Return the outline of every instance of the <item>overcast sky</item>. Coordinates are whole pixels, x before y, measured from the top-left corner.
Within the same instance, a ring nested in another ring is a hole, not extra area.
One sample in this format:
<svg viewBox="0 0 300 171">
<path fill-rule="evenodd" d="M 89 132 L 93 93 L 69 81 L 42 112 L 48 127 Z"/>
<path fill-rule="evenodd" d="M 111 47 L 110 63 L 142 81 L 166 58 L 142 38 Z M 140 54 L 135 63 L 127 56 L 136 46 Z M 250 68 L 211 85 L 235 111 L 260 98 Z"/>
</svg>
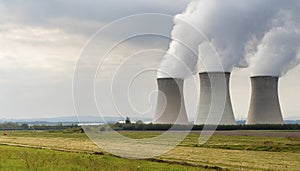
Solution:
<svg viewBox="0 0 300 171">
<path fill-rule="evenodd" d="M 131 15 L 143 13 L 161 13 L 173 16 L 183 11 L 190 1 L 176 0 L 104 0 L 99 1 L 87 0 L 38 0 L 0 0 L 0 118 L 38 118 L 76 115 L 74 111 L 72 97 L 72 81 L 74 69 L 81 50 L 92 35 L 107 24 L 117 19 Z M 279 91 L 284 118 L 300 116 L 299 100 L 300 92 L 299 66 L 280 79 Z M 248 69 L 235 69 L 232 74 L 231 87 L 233 108 L 237 119 L 246 118 L 250 99 L 250 73 Z M 162 37 L 146 37 L 129 41 L 116 49 L 110 56 L 113 61 L 119 61 L 118 57 L 125 54 L 134 58 L 140 56 L 133 54 L 141 50 L 153 48 L 160 50 L 167 50 L 170 40 Z M 154 51 L 139 59 L 147 63 L 152 62 L 157 65 L 164 55 Z M 195 109 L 197 95 L 189 90 L 187 94 L 194 97 L 187 100 L 187 108 L 192 114 Z M 158 27 L 166 32 L 170 33 L 173 26 L 171 21 L 165 23 L 161 23 Z M 141 85 L 145 90 L 150 91 L 155 89 L 155 82 L 151 84 L 146 83 Z M 141 20 L 137 25 L 152 26 L 151 20 Z M 120 26 L 120 30 L 132 29 L 130 27 Z M 104 38 L 109 42 L 113 35 L 108 35 Z M 99 94 L 99 104 L 104 103 Z M 148 76 L 155 81 L 154 74 Z M 146 117 L 152 117 L 149 113 Z"/>
</svg>

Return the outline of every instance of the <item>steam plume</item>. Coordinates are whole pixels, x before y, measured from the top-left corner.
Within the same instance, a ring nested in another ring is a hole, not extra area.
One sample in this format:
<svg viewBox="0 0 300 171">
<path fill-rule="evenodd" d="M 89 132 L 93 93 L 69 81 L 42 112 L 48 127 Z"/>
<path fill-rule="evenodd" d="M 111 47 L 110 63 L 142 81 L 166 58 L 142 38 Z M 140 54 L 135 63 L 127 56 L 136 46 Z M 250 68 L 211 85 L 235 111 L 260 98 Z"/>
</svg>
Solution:
<svg viewBox="0 0 300 171">
<path fill-rule="evenodd" d="M 300 17 L 299 15 L 293 15 L 289 12 L 283 12 L 285 13 L 283 18 L 284 24 L 277 26 L 273 28 L 267 33 L 266 33 L 258 47 L 258 50 L 254 56 L 253 61 L 252 67 L 252 71 L 254 76 L 282 76 L 286 74 L 289 70 L 293 68 L 300 63 L 300 25 L 295 22 L 294 17 Z M 278 22 L 278 20 L 275 21 Z"/>
<path fill-rule="evenodd" d="M 161 65 L 161 69 L 177 76 L 184 77 L 190 75 L 183 66 L 182 63 L 191 71 L 195 72 L 196 62 L 192 55 L 191 50 L 199 53 L 199 58 L 202 63 L 197 70 L 209 72 L 230 72 L 233 67 L 248 67 L 250 60 L 254 75 L 264 74 L 273 75 L 281 75 L 294 66 L 299 63 L 296 56 L 299 56 L 299 39 L 300 1 L 296 0 L 283 1 L 281 0 L 253 0 L 249 1 L 243 0 L 198 0 L 191 2 L 185 12 L 176 16 L 174 20 L 175 24 L 172 34 L 173 40 L 170 45 L 170 48 Z M 183 46 L 174 39 L 182 40 L 190 49 Z M 196 27 L 198 31 L 191 27 L 183 21 L 187 21 Z M 199 30 L 205 34 L 205 37 L 199 34 Z M 163 78 L 163 73 L 158 75 Z M 251 61 L 249 57 L 254 57 Z"/>
<path fill-rule="evenodd" d="M 197 58 L 198 52 L 198 46 L 203 40 L 203 36 L 196 26 L 195 21 L 198 21 L 194 18 L 195 16 L 195 12 L 197 8 L 198 1 L 192 1 L 188 6 L 186 10 L 181 14 L 176 15 L 174 18 L 174 23 L 175 25 L 172 31 L 172 41 L 170 44 L 169 49 L 162 62 L 160 68 L 161 71 L 158 72 L 158 78 L 165 78 L 169 77 L 180 78 L 184 78 L 194 73 L 195 73 L 195 67 L 197 63 L 198 57 Z"/>
</svg>

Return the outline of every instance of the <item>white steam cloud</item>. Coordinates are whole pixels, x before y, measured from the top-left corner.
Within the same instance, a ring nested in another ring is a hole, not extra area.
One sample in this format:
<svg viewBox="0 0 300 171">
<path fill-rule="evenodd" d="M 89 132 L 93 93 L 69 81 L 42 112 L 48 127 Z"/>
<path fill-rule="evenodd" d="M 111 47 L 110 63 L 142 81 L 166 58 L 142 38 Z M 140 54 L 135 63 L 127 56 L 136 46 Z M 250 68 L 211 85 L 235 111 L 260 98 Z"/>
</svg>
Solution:
<svg viewBox="0 0 300 171">
<path fill-rule="evenodd" d="M 169 74 L 184 78 L 190 75 L 183 66 L 187 66 L 190 71 L 196 72 L 196 61 L 191 54 L 191 50 L 199 54 L 199 61 L 198 72 L 230 72 L 233 67 L 248 67 L 250 61 L 253 71 L 253 75 L 273 75 L 280 76 L 299 63 L 299 46 L 300 0 L 294 0 L 284 1 L 282 0 L 198 0 L 192 1 L 185 12 L 175 17 L 175 25 L 172 34 L 173 40 L 170 45 L 170 48 L 161 65 L 161 71 L 168 71 Z M 187 21 L 197 28 L 198 32 L 190 26 L 182 21 Z M 178 40 L 184 42 L 190 49 L 186 48 L 179 43 Z M 165 77 L 165 75 L 159 73 L 157 77 Z M 207 40 L 200 34 L 202 31 L 205 35 Z"/>
<path fill-rule="evenodd" d="M 275 26 L 268 32 L 265 35 L 260 43 L 252 61 L 252 76 L 281 76 L 285 75 L 288 71 L 296 66 L 300 63 L 300 25 L 295 21 L 298 20 L 294 17 L 300 17 L 300 15 L 296 15 L 290 11 L 286 11 L 282 12 L 283 17 L 275 19 Z"/>
<path fill-rule="evenodd" d="M 169 77 L 178 78 L 184 78 L 190 75 L 195 73 L 195 68 L 197 63 L 198 57 L 198 48 L 199 44 L 203 41 L 203 34 L 198 30 L 197 25 L 193 22 L 198 21 L 193 17 L 195 17 L 195 13 L 198 1 L 192 1 L 188 6 L 186 10 L 181 14 L 176 15 L 174 18 L 174 23 L 175 25 L 172 31 L 172 41 L 166 55 L 165 55 L 160 67 L 160 71 L 158 73 L 158 78 L 165 78 Z"/>
</svg>

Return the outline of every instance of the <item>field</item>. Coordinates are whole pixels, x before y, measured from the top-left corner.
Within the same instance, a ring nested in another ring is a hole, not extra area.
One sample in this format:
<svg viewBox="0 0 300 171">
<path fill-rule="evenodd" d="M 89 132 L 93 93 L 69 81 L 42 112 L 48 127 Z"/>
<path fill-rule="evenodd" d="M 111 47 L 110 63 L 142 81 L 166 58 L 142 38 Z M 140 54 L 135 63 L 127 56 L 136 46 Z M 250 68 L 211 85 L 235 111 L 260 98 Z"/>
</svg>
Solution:
<svg viewBox="0 0 300 171">
<path fill-rule="evenodd" d="M 142 160 L 124 159 L 113 156 L 103 151 L 97 146 L 91 142 L 87 136 L 83 133 L 60 131 L 9 131 L 6 136 L 1 136 L 0 141 L 0 162 L 0 170 L 125 170 L 218 170 L 299 170 L 300 166 L 300 140 L 299 136 L 300 132 L 296 131 L 291 132 L 275 131 L 219 131 L 204 145 L 198 144 L 199 132 L 191 132 L 182 143 L 172 150 L 161 156 L 152 159 Z M 138 138 L 152 137 L 160 134 L 160 132 L 144 132 L 124 131 L 120 134 L 133 138 Z"/>
</svg>

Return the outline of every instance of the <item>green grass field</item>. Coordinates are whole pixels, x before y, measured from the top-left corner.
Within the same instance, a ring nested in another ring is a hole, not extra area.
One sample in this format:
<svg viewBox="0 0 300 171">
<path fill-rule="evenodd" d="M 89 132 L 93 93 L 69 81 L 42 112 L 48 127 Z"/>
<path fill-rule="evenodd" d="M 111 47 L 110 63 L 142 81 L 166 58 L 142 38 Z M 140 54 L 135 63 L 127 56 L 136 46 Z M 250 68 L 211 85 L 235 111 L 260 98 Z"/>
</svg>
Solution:
<svg viewBox="0 0 300 171">
<path fill-rule="evenodd" d="M 288 136 L 284 137 L 274 137 L 242 136 L 214 135 L 206 144 L 202 145 L 198 144 L 199 134 L 195 133 L 191 133 L 182 143 L 172 150 L 161 156 L 155 158 L 154 161 L 148 160 L 138 160 L 126 159 L 115 157 L 103 151 L 89 140 L 87 136 L 83 133 L 56 131 L 10 131 L 7 136 L 1 136 L 0 140 L 0 144 L 6 144 L 0 146 L 0 162 L 1 160 L 0 170 L 125 170 L 223 170 L 299 170 L 300 166 L 300 139 Z M 161 134 L 158 132 L 120 132 L 125 136 L 133 138 L 148 138 Z"/>
<path fill-rule="evenodd" d="M 157 162 L 141 160 L 132 160 L 119 158 L 108 155 L 101 155 L 87 154 L 64 152 L 49 150 L 34 149 L 32 148 L 16 147 L 6 146 L 0 145 L 0 170 L 51 170 L 55 171 L 60 170 L 101 170 L 105 171 L 114 170 L 130 171 L 141 170 L 172 170 L 176 171 L 185 170 L 189 171 L 198 170 L 205 170 L 198 167 L 194 167 L 181 165 L 177 164 L 172 164 Z"/>
</svg>

